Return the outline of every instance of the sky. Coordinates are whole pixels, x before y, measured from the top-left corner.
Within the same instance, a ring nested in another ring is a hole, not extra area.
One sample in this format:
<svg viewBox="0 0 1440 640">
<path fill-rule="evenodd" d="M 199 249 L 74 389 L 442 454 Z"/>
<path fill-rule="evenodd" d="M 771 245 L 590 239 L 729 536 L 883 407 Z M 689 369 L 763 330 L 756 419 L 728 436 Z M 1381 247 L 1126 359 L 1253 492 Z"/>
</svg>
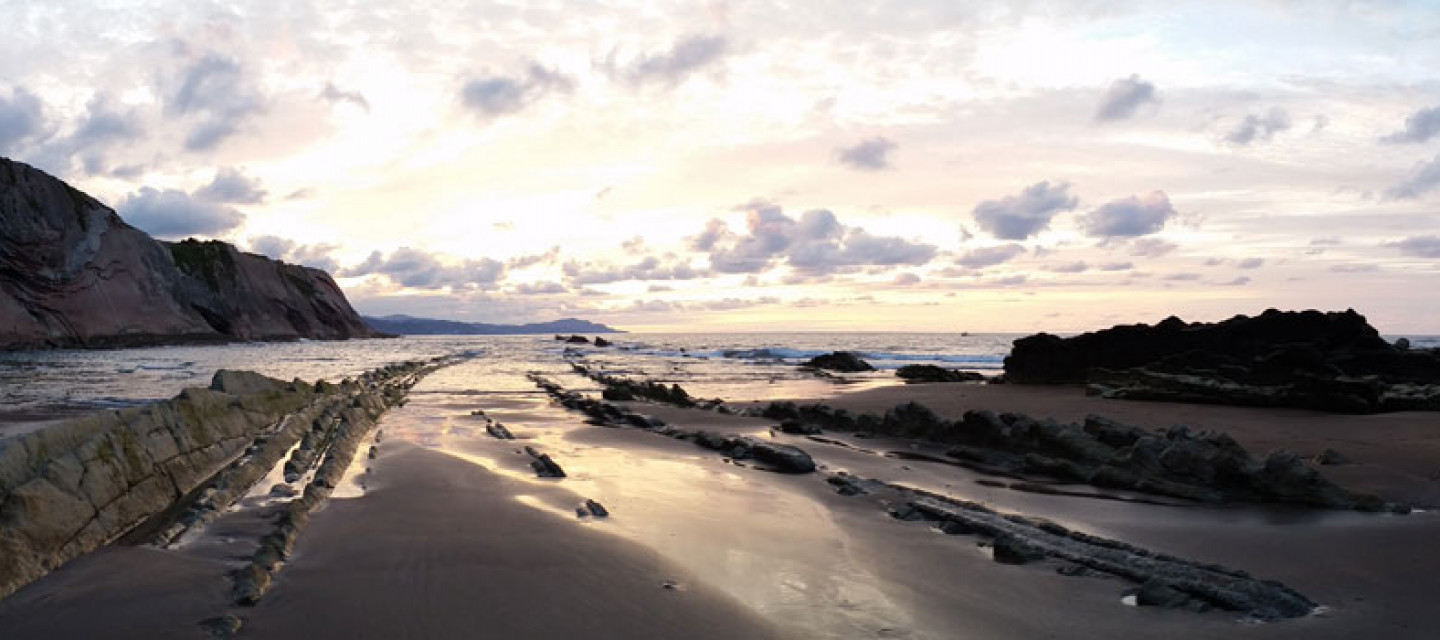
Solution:
<svg viewBox="0 0 1440 640">
<path fill-rule="evenodd" d="M 0 0 L 7 27 L 0 45 L 0 154 L 41 168 L 112 205 L 128 222 L 162 239 L 209 238 L 332 272 L 360 312 L 506 323 L 579 317 L 635 331 L 1079 331 L 1167 317 L 1209 321 L 1276 308 L 1357 309 L 1387 334 L 1440 333 L 1440 2 L 959 2 L 955 0 L 631 2 L 14 1 Z"/>
</svg>

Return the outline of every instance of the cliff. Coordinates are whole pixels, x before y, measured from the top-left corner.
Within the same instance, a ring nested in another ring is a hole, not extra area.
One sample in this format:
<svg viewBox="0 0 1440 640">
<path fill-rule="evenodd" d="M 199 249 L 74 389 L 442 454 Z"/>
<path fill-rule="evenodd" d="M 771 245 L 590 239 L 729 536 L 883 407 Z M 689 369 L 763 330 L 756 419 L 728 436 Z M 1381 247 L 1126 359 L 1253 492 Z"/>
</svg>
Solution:
<svg viewBox="0 0 1440 640">
<path fill-rule="evenodd" d="M 363 322 L 330 276 L 325 272 L 244 253 L 221 241 L 164 243 L 125 223 L 112 209 L 59 180 L 28 165 L 0 158 L 0 349 L 63 347 L 115 347 L 184 342 L 218 342 L 241 340 L 346 339 L 381 335 Z"/>
</svg>

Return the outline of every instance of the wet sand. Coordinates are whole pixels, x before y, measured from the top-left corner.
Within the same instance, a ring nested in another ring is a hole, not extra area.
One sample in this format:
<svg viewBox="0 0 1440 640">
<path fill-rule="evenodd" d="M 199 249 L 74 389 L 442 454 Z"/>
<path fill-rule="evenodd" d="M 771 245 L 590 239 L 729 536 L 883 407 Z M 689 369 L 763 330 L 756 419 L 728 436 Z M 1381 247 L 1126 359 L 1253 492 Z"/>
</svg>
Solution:
<svg viewBox="0 0 1440 640">
<path fill-rule="evenodd" d="M 382 417 L 379 456 L 356 467 L 354 498 L 334 498 L 312 519 L 273 588 L 253 609 L 230 605 L 225 545 L 203 539 L 180 551 L 116 546 L 78 560 L 0 603 L 0 637 L 9 638 L 204 638 L 198 621 L 228 613 L 245 619 L 239 638 L 677 638 L 1120 638 L 1427 638 L 1440 626 L 1440 612 L 1429 602 L 1440 589 L 1440 560 L 1429 552 L 1440 535 L 1440 513 L 1398 516 L 1255 507 L 1172 506 L 1034 493 L 978 482 L 994 478 L 941 462 L 886 456 L 887 452 L 926 452 L 914 443 L 826 434 L 834 443 L 769 432 L 770 421 L 636 403 L 630 405 L 678 427 L 751 435 L 805 448 L 821 466 L 818 474 L 783 475 L 733 463 L 716 452 L 642 430 L 591 426 L 550 402 L 520 375 L 498 378 L 479 362 L 440 371 L 417 386 L 409 404 Z M 998 510 L 1045 518 L 1082 531 L 1283 581 L 1326 607 L 1317 615 L 1271 623 L 1243 622 L 1234 614 L 1125 607 L 1120 597 L 1134 585 L 1115 578 L 1062 576 L 1055 560 L 1017 566 L 996 563 L 978 537 L 942 535 L 927 523 L 895 520 L 875 496 L 840 496 L 823 478 L 838 470 L 987 504 Z M 1426 452 L 1436 436 L 1423 415 L 1355 416 L 1098 400 L 1072 388 L 911 385 L 838 393 L 820 401 L 854 410 L 882 410 L 912 398 L 946 414 L 977 408 L 1076 419 L 1093 412 L 1142 425 L 1225 429 L 1254 451 L 1281 446 L 1308 453 L 1331 446 L 1356 459 L 1364 477 L 1394 473 L 1396 492 L 1425 495 Z M 552 455 L 568 475 L 562 479 L 536 478 L 524 446 Z M 587 499 L 599 500 L 611 513 L 605 520 L 577 517 L 573 509 Z M 507 425 L 516 440 L 490 438 L 476 409 Z M 593 391 L 593 384 L 557 369 L 550 374 L 567 387 Z M 216 526 L 203 535 L 221 542 L 246 531 Z"/>
</svg>

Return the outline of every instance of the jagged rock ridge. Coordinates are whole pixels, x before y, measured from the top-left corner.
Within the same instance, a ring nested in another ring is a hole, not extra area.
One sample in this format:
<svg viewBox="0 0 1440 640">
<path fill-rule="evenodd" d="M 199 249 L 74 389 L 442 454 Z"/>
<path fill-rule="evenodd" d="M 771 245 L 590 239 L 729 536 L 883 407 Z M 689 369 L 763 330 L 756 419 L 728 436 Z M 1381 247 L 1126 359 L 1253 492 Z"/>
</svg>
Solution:
<svg viewBox="0 0 1440 640">
<path fill-rule="evenodd" d="M 324 272 L 238 251 L 234 246 L 219 241 L 164 243 L 125 223 L 111 208 L 46 173 L 22 163 L 0 157 L 0 348 L 117 347 L 184 342 L 217 342 L 241 340 L 346 339 L 381 335 L 362 321 L 332 278 Z"/>
</svg>

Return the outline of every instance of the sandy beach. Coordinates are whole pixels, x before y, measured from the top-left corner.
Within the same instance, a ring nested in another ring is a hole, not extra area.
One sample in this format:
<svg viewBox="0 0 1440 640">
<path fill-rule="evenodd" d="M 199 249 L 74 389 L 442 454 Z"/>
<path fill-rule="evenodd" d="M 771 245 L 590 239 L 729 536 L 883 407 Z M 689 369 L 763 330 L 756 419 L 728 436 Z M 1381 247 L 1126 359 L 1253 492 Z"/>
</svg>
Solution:
<svg viewBox="0 0 1440 640">
<path fill-rule="evenodd" d="M 343 489 L 312 517 L 269 593 L 252 608 L 231 604 L 229 572 L 248 552 L 267 513 L 262 499 L 227 514 L 180 548 L 115 545 L 77 560 L 0 602 L 0 627 L 8 638 L 108 637 L 197 638 L 226 615 L 242 620 L 239 638 L 455 638 L 484 637 L 705 638 L 1007 638 L 1080 637 L 1269 638 L 1427 637 L 1440 621 L 1427 596 L 1440 591 L 1440 566 L 1427 551 L 1440 532 L 1434 510 L 1402 516 L 1249 505 L 1207 506 L 1044 494 L 1017 490 L 973 470 L 892 453 L 929 451 L 922 443 L 831 434 L 819 439 L 773 432 L 774 421 L 638 402 L 620 404 L 682 428 L 752 436 L 804 448 L 820 466 L 819 474 L 781 475 L 648 430 L 588 426 L 519 376 L 493 389 L 475 389 L 476 363 L 442 369 L 416 386 L 408 403 L 381 418 L 375 459 L 358 459 Z M 1224 429 L 1253 451 L 1282 447 L 1309 454 L 1332 446 L 1356 461 L 1323 470 L 1336 480 L 1420 505 L 1435 504 L 1434 449 L 1439 438 L 1426 414 L 1339 416 L 1294 411 L 1114 401 L 1085 397 L 1079 388 L 930 384 L 852 390 L 835 384 L 829 397 L 795 399 L 872 412 L 914 399 L 947 416 L 979 407 L 1072 421 L 1094 412 L 1141 426 Z M 996 562 L 980 536 L 940 534 L 930 523 L 895 520 L 879 497 L 839 495 L 823 478 L 838 471 L 982 503 L 998 511 L 1041 518 L 1098 536 L 1283 582 L 1322 606 L 1310 616 L 1271 622 L 1244 621 L 1236 614 L 1127 606 L 1121 600 L 1135 585 L 1110 576 L 1063 576 L 1054 560 L 1015 566 Z M 564 478 L 537 478 L 525 447 L 547 454 L 564 469 Z M 555 371 L 564 386 L 594 392 L 592 381 Z M 604 505 L 608 518 L 575 515 L 588 499 Z M 489 420 L 507 425 L 515 441 L 487 435 Z"/>
</svg>

